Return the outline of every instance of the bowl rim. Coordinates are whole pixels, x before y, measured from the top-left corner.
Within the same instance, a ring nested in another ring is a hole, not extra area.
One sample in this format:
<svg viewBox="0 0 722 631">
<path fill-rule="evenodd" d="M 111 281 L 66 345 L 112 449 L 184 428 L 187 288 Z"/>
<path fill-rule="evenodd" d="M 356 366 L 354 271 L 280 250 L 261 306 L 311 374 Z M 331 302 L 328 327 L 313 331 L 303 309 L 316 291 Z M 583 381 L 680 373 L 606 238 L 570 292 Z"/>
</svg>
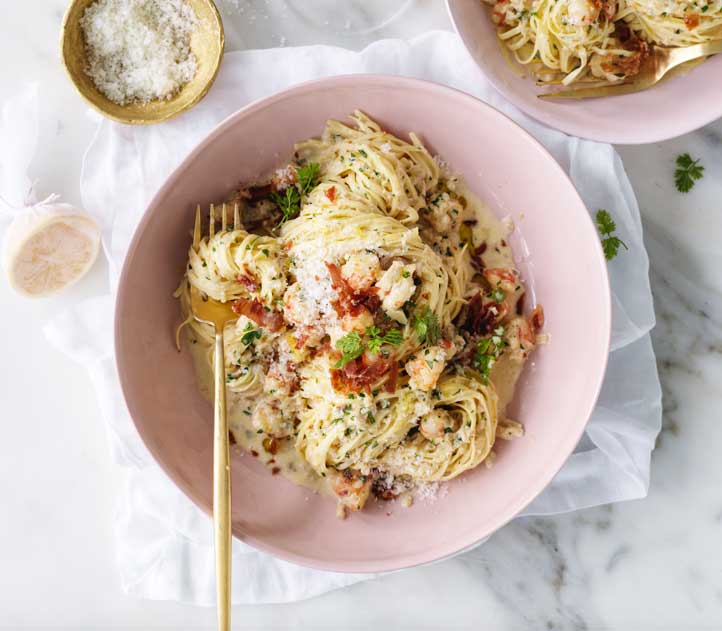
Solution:
<svg viewBox="0 0 722 631">
<path fill-rule="evenodd" d="M 87 96 L 77 83 L 75 76 L 68 63 L 67 54 L 65 43 L 70 15 L 77 1 L 71 0 L 65 11 L 61 25 L 59 40 L 61 63 L 76 92 L 86 103 L 105 118 L 119 123 L 133 125 L 151 125 L 164 122 L 176 117 L 187 111 L 196 105 L 205 97 L 215 81 L 220 70 L 225 51 L 225 32 L 223 22 L 214 0 L 204 0 L 211 10 L 214 22 L 218 29 L 218 36 L 219 52 L 213 61 L 214 67 L 213 73 L 200 91 L 189 101 L 182 106 L 157 118 L 151 119 L 133 116 L 119 116 L 106 110 Z M 100 93 L 104 101 L 109 99 Z"/>
<path fill-rule="evenodd" d="M 551 128 L 562 132 L 566 134 L 598 142 L 623 145 L 640 145 L 666 141 L 695 131 L 718 120 L 722 115 L 722 99 L 719 111 L 693 119 L 689 118 L 681 120 L 678 127 L 665 133 L 656 133 L 656 126 L 650 126 L 636 132 L 636 135 L 627 130 L 623 133 L 613 131 L 598 133 L 583 124 L 564 119 L 560 116 L 549 115 L 542 110 L 531 112 L 518 98 L 490 73 L 486 72 L 485 68 L 472 53 L 455 16 L 455 11 L 452 5 L 455 0 L 445 0 L 446 11 L 455 33 L 459 37 L 472 60 L 497 92 L 526 115 Z M 611 97 L 601 98 L 624 98 L 623 96 Z M 483 0 L 473 0 L 479 2 Z"/>
<path fill-rule="evenodd" d="M 122 266 L 114 310 L 114 357 L 123 396 L 134 425 L 144 444 L 164 473 L 192 502 L 208 515 L 212 515 L 212 507 L 207 506 L 180 477 L 175 476 L 166 465 L 160 452 L 147 442 L 134 413 L 134 405 L 127 395 L 127 378 L 123 359 L 117 351 L 121 335 L 120 312 L 126 296 L 131 290 L 128 280 L 130 262 L 144 232 L 152 217 L 152 210 L 168 193 L 178 175 L 183 173 L 194 159 L 237 121 L 274 103 L 305 93 L 342 86 L 359 87 L 372 86 L 379 87 L 400 86 L 413 90 L 433 93 L 476 107 L 518 133 L 540 157 L 550 162 L 551 166 L 570 188 L 578 203 L 577 212 L 583 212 L 592 240 L 596 266 L 602 276 L 604 295 L 599 297 L 603 307 L 600 321 L 607 334 L 601 338 L 596 352 L 601 356 L 593 383 L 593 394 L 579 416 L 584 419 L 573 432 L 569 432 L 546 459 L 554 464 L 511 503 L 485 529 L 476 531 L 463 539 L 458 539 L 433 553 L 419 552 L 394 559 L 380 559 L 335 563 L 288 551 L 253 536 L 248 536 L 233 530 L 233 536 L 246 544 L 280 559 L 314 569 L 346 573 L 371 573 L 393 571 L 432 563 L 448 558 L 475 547 L 513 519 L 543 491 L 566 462 L 582 436 L 598 400 L 606 372 L 611 341 L 611 291 L 607 266 L 595 227 L 584 203 L 568 175 L 542 144 L 507 116 L 479 99 L 459 90 L 431 81 L 385 74 L 346 74 L 303 82 L 248 104 L 223 119 L 196 145 L 168 176 L 151 200 L 135 230 Z"/>
</svg>

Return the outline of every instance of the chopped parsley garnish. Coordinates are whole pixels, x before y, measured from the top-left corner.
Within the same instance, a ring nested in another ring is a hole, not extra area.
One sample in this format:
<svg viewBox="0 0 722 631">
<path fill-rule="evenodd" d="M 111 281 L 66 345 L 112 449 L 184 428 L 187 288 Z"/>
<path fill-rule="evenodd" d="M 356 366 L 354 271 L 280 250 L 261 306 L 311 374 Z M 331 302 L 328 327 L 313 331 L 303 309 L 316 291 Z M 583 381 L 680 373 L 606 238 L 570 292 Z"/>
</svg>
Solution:
<svg viewBox="0 0 722 631">
<path fill-rule="evenodd" d="M 254 343 L 254 341 L 261 338 L 262 334 L 261 330 L 255 329 L 250 322 L 246 325 L 241 340 L 244 345 L 248 346 Z"/>
<path fill-rule="evenodd" d="M 610 214 L 605 209 L 599 209 L 596 214 L 595 218 L 597 227 L 601 235 L 601 241 L 605 258 L 609 260 L 613 259 L 618 253 L 619 247 L 622 246 L 628 250 L 627 245 L 620 239 L 612 234 L 616 231 L 616 224 L 612 219 Z"/>
<path fill-rule="evenodd" d="M 381 335 L 379 330 L 376 326 L 366 327 L 366 335 L 368 336 L 367 347 L 370 352 L 374 354 L 378 353 L 384 344 L 388 344 L 394 346 L 399 346 L 403 341 L 403 335 L 401 331 L 397 329 L 388 330 L 384 335 Z"/>
<path fill-rule="evenodd" d="M 677 190 L 683 193 L 689 192 L 694 186 L 696 180 L 703 178 L 704 166 L 699 164 L 701 159 L 693 160 L 688 152 L 680 155 L 676 157 L 675 183 Z"/>
<path fill-rule="evenodd" d="M 504 291 L 498 288 L 492 291 L 491 296 L 492 300 L 497 303 L 502 303 L 504 300 L 505 296 Z"/>
<path fill-rule="evenodd" d="M 482 339 L 477 342 L 475 355 L 473 361 L 473 365 L 480 373 L 483 383 L 488 383 L 491 369 L 497 360 L 503 353 L 503 349 L 508 345 L 503 336 L 505 332 L 505 328 L 500 326 L 495 329 L 492 336 Z"/>
<path fill-rule="evenodd" d="M 300 213 L 301 197 L 309 193 L 318 183 L 320 168 L 319 163 L 309 163 L 307 166 L 299 167 L 296 171 L 296 185 L 289 186 L 284 190 L 282 194 L 276 191 L 272 192 L 269 197 L 271 201 L 277 205 L 283 214 L 282 218 L 278 225 L 282 225 L 295 217 Z"/>
<path fill-rule="evenodd" d="M 360 335 L 354 331 L 339 339 L 335 344 L 336 348 L 340 350 L 342 354 L 342 358 L 335 364 L 334 368 L 338 369 L 343 367 L 351 361 L 361 356 L 364 350 L 364 345 Z"/>
<path fill-rule="evenodd" d="M 421 315 L 415 315 L 413 326 L 418 338 L 421 343 L 435 344 L 441 337 L 441 329 L 437 317 L 427 306 L 425 310 Z"/>
</svg>

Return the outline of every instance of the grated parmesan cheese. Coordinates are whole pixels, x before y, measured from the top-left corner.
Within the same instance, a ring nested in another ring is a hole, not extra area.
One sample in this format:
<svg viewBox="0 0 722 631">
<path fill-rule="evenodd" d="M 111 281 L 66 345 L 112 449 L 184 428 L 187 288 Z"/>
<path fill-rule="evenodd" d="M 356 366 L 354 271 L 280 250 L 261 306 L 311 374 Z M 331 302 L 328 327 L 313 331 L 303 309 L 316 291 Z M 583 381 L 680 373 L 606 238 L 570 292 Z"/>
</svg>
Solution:
<svg viewBox="0 0 722 631">
<path fill-rule="evenodd" d="M 196 59 L 190 48 L 190 39 L 196 25 L 196 16 L 185 0 L 97 0 L 86 9 L 80 22 L 84 34 L 88 61 L 86 72 L 93 80 L 97 88 L 112 101 L 121 105 L 134 101 L 146 102 L 170 97 L 193 78 L 197 68 Z"/>
<path fill-rule="evenodd" d="M 441 498 L 445 497 L 448 492 L 448 487 L 444 484 L 437 482 L 418 483 L 413 490 L 413 496 L 415 500 L 423 502 L 432 503 Z"/>
</svg>

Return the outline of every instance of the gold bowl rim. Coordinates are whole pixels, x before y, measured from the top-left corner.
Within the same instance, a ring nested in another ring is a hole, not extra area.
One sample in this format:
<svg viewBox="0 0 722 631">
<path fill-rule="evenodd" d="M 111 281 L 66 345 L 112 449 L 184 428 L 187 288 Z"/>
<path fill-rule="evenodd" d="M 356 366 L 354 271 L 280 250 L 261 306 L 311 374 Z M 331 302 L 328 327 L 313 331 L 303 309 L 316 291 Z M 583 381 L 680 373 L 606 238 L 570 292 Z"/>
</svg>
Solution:
<svg viewBox="0 0 722 631">
<path fill-rule="evenodd" d="M 76 91 L 86 103 L 102 115 L 107 118 L 120 123 L 135 125 L 150 125 L 164 122 L 179 115 L 193 107 L 205 97 L 217 77 L 225 50 L 225 35 L 223 23 L 218 9 L 213 0 L 200 0 L 208 5 L 218 30 L 218 52 L 211 61 L 213 65 L 213 71 L 206 83 L 190 100 L 175 108 L 169 108 L 167 112 L 150 119 L 135 115 L 117 115 L 107 110 L 102 106 L 110 100 L 98 91 L 100 98 L 96 100 L 89 97 L 77 82 L 75 76 L 68 63 L 65 44 L 70 16 L 74 7 L 82 0 L 72 0 L 67 7 L 63 18 L 60 35 L 61 62 Z"/>
</svg>

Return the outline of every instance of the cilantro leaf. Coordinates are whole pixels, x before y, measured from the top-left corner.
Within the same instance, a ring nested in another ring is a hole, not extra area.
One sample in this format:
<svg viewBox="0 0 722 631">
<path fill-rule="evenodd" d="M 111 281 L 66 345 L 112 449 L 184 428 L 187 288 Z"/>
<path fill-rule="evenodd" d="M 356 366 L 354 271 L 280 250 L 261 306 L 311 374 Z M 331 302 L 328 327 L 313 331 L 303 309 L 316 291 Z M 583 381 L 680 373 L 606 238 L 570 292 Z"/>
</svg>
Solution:
<svg viewBox="0 0 722 631">
<path fill-rule="evenodd" d="M 695 184 L 695 181 L 703 178 L 704 166 L 699 164 L 701 159 L 693 160 L 688 152 L 680 155 L 676 157 L 675 184 L 678 190 L 683 193 L 688 193 Z"/>
<path fill-rule="evenodd" d="M 340 350 L 342 354 L 342 358 L 333 366 L 337 369 L 342 368 L 351 361 L 359 357 L 364 351 L 364 345 L 360 335 L 354 331 L 339 339 L 335 344 L 336 348 Z"/>
<path fill-rule="evenodd" d="M 427 306 L 425 310 L 421 315 L 416 315 L 413 323 L 414 329 L 418 338 L 421 343 L 435 344 L 441 338 L 441 329 L 437 317 Z"/>
<path fill-rule="evenodd" d="M 297 183 L 300 190 L 301 195 L 307 195 L 318 183 L 320 171 L 320 165 L 317 163 L 310 163 L 297 169 L 296 174 Z"/>
<path fill-rule="evenodd" d="M 616 230 L 616 224 L 609 213 L 603 209 L 599 209 L 595 216 L 596 224 L 601 236 L 601 242 L 604 254 L 606 260 L 611 260 L 617 255 L 620 247 L 621 246 L 628 250 L 627 245 L 619 238 L 613 234 Z"/>
</svg>

